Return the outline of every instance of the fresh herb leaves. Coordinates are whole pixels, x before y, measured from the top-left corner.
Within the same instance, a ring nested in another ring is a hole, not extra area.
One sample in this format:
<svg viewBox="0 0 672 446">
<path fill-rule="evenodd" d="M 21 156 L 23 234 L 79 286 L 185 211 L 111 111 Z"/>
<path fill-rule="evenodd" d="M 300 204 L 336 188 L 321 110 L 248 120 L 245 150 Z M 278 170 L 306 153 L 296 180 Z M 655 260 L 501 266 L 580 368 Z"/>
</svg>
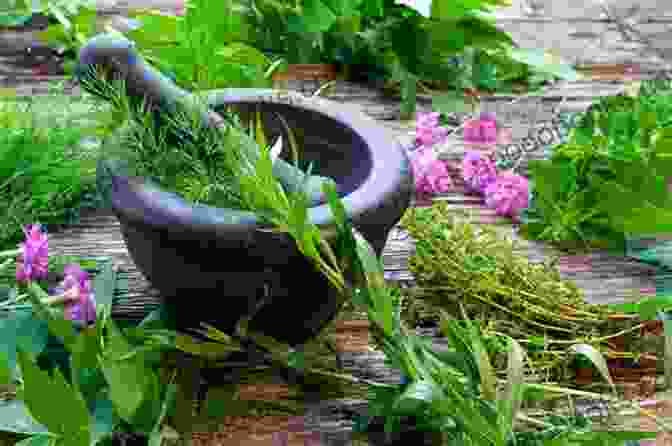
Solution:
<svg viewBox="0 0 672 446">
<path fill-rule="evenodd" d="M 672 89 L 651 88 L 646 82 L 637 97 L 620 95 L 604 98 L 590 108 L 573 131 L 568 142 L 555 147 L 550 160 L 531 161 L 529 165 L 534 188 L 534 199 L 525 216 L 522 232 L 531 238 L 567 246 L 587 248 L 593 246 L 610 247 L 623 252 L 625 239 L 633 235 L 647 235 L 672 231 L 672 207 L 667 190 L 666 178 L 672 155 L 672 130 L 667 126 L 672 115 Z"/>
</svg>

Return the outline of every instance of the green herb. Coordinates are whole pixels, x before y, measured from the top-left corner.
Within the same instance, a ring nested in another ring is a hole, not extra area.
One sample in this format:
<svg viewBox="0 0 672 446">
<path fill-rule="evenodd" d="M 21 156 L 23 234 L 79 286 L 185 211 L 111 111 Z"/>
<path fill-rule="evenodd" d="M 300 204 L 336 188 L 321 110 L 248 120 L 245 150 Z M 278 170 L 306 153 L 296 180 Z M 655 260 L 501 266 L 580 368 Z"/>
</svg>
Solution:
<svg viewBox="0 0 672 446">
<path fill-rule="evenodd" d="M 28 222 L 39 222 L 48 226 L 63 224 L 77 218 L 79 210 L 87 205 L 96 208 L 95 191 L 95 155 L 80 146 L 82 139 L 90 134 L 90 130 L 73 121 L 47 126 L 38 122 L 32 103 L 21 103 L 17 100 L 12 99 L 1 106 L 0 114 L 0 250 L 14 247 L 22 237 L 22 226 Z"/>
<path fill-rule="evenodd" d="M 645 84 L 638 97 L 616 96 L 604 98 L 589 109 L 572 132 L 568 142 L 555 147 L 550 160 L 530 161 L 529 165 L 533 184 L 534 197 L 525 217 L 522 233 L 531 238 L 552 242 L 562 246 L 569 243 L 587 248 L 594 246 L 607 246 L 623 252 L 625 239 L 635 235 L 644 235 L 668 232 L 672 227 L 672 204 L 667 193 L 665 179 L 670 166 L 669 161 L 672 145 L 668 136 L 671 132 L 667 126 L 672 112 L 672 89 L 664 93 Z"/>
<path fill-rule="evenodd" d="M 609 307 L 585 303 L 581 292 L 574 283 L 561 279 L 554 260 L 540 264 L 533 264 L 519 254 L 517 244 L 490 227 L 473 225 L 463 217 L 456 215 L 445 204 L 438 203 L 430 207 L 409 210 L 401 222 L 415 241 L 416 251 L 408 263 L 416 281 L 416 287 L 399 290 L 409 300 L 420 299 L 423 303 L 423 316 L 436 319 L 436 309 L 440 308 L 455 316 L 459 316 L 462 304 L 469 315 L 480 321 L 488 335 L 505 334 L 523 342 L 537 370 L 547 370 L 549 378 L 561 378 L 567 354 L 566 349 L 571 343 L 585 343 L 607 352 L 607 343 L 611 336 L 629 327 L 613 325 L 607 316 L 615 311 Z M 501 347 L 491 341 L 490 352 L 501 353 Z M 415 304 L 409 304 L 411 308 L 404 313 L 413 317 Z"/>
</svg>

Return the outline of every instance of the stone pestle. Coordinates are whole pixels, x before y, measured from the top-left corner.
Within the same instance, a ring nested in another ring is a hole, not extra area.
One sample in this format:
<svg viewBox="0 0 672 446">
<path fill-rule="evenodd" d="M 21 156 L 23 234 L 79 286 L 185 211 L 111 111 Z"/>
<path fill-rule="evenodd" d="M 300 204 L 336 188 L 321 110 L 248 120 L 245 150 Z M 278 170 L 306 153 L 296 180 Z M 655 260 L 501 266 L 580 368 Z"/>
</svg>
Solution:
<svg viewBox="0 0 672 446">
<path fill-rule="evenodd" d="M 127 96 L 132 106 L 138 106 L 143 100 L 160 123 L 163 114 L 174 115 L 179 111 L 190 113 L 197 112 L 202 118 L 204 125 L 211 128 L 221 128 L 228 125 L 222 116 L 205 105 L 194 95 L 178 86 L 171 80 L 146 62 L 138 53 L 133 42 L 121 35 L 108 33 L 98 35 L 89 40 L 80 51 L 78 63 L 75 70 L 75 77 L 85 90 L 92 94 L 108 100 L 104 92 L 96 88 L 95 79 L 90 78 L 95 66 L 106 68 L 108 74 L 124 81 Z M 273 165 L 273 173 L 288 193 L 292 193 L 302 187 L 308 198 L 310 207 L 326 203 L 321 189 L 326 182 L 334 182 L 329 178 L 318 176 L 311 176 L 306 179 L 306 174 L 294 166 L 281 159 L 277 159 Z M 223 137 L 230 136 L 240 140 L 241 146 L 251 161 L 259 159 L 258 147 L 250 137 L 232 127 L 232 132 L 222 132 Z M 179 138 L 186 135 L 174 135 Z"/>
</svg>

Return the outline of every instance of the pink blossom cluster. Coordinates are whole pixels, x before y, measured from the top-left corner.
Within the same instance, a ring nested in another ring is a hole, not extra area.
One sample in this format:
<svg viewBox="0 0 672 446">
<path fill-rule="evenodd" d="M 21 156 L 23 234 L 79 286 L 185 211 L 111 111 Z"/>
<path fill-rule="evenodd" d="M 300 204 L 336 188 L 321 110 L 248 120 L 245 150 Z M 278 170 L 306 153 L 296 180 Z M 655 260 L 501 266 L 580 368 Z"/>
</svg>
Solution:
<svg viewBox="0 0 672 446">
<path fill-rule="evenodd" d="M 416 135 L 415 142 L 417 147 L 426 147 L 435 145 L 444 141 L 448 135 L 449 131 L 448 127 L 443 127 L 439 125 L 440 112 L 431 112 L 429 113 L 418 113 L 416 123 Z"/>
<path fill-rule="evenodd" d="M 96 314 L 96 303 L 90 279 L 87 272 L 83 271 L 78 264 L 69 264 L 64 267 L 64 279 L 55 290 L 56 295 L 45 300 L 45 304 L 64 303 L 64 314 L 67 319 L 86 324 L 95 322 Z M 49 261 L 48 236 L 39 224 L 33 224 L 24 229 L 26 240 L 19 245 L 20 249 L 19 256 L 16 263 L 16 279 L 20 284 L 47 278 Z"/>
<path fill-rule="evenodd" d="M 463 125 L 463 135 L 465 144 L 472 146 L 483 146 L 487 147 L 497 145 L 495 144 L 504 145 L 511 144 L 512 138 L 510 129 L 504 128 L 499 126 L 496 120 L 494 113 L 486 112 L 481 112 L 478 118 L 466 120 Z"/>
<path fill-rule="evenodd" d="M 517 219 L 520 212 L 529 206 L 529 184 L 527 179 L 510 171 L 497 172 L 494 161 L 486 155 L 479 152 L 471 152 L 465 154 L 462 165 L 462 175 L 467 188 L 484 196 L 486 206 L 495 210 L 497 215 Z"/>
<path fill-rule="evenodd" d="M 415 142 L 417 149 L 410 154 L 412 171 L 414 175 L 417 195 L 422 196 L 448 192 L 452 186 L 452 180 L 444 162 L 440 160 L 432 146 L 443 141 L 447 137 L 449 129 L 445 127 L 441 127 L 439 122 L 440 112 L 419 113 L 417 118 Z"/>
</svg>

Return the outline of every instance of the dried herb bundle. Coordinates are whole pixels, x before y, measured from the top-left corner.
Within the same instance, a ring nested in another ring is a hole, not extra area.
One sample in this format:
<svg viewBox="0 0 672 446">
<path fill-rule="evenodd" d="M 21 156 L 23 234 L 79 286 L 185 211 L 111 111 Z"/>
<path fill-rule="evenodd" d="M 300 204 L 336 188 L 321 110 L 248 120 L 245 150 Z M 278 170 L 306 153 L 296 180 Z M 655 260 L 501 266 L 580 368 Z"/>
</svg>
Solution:
<svg viewBox="0 0 672 446">
<path fill-rule="evenodd" d="M 436 203 L 432 207 L 411 209 L 404 217 L 401 223 L 415 241 L 416 251 L 408 263 L 416 279 L 416 287 L 404 291 L 410 298 L 425 301 L 429 307 L 440 307 L 456 317 L 460 317 L 459 304 L 463 304 L 470 318 L 479 320 L 485 333 L 508 335 L 526 345 L 535 366 L 552 369 L 562 365 L 570 344 L 581 342 L 592 345 L 610 356 L 607 347 L 607 340 L 624 327 L 617 327 L 606 317 L 614 311 L 605 306 L 586 303 L 579 288 L 574 283 L 562 279 L 553 261 L 535 265 L 517 252 L 515 242 L 502 236 L 495 228 L 484 225 L 476 225 L 457 215 L 443 203 Z"/>
</svg>

